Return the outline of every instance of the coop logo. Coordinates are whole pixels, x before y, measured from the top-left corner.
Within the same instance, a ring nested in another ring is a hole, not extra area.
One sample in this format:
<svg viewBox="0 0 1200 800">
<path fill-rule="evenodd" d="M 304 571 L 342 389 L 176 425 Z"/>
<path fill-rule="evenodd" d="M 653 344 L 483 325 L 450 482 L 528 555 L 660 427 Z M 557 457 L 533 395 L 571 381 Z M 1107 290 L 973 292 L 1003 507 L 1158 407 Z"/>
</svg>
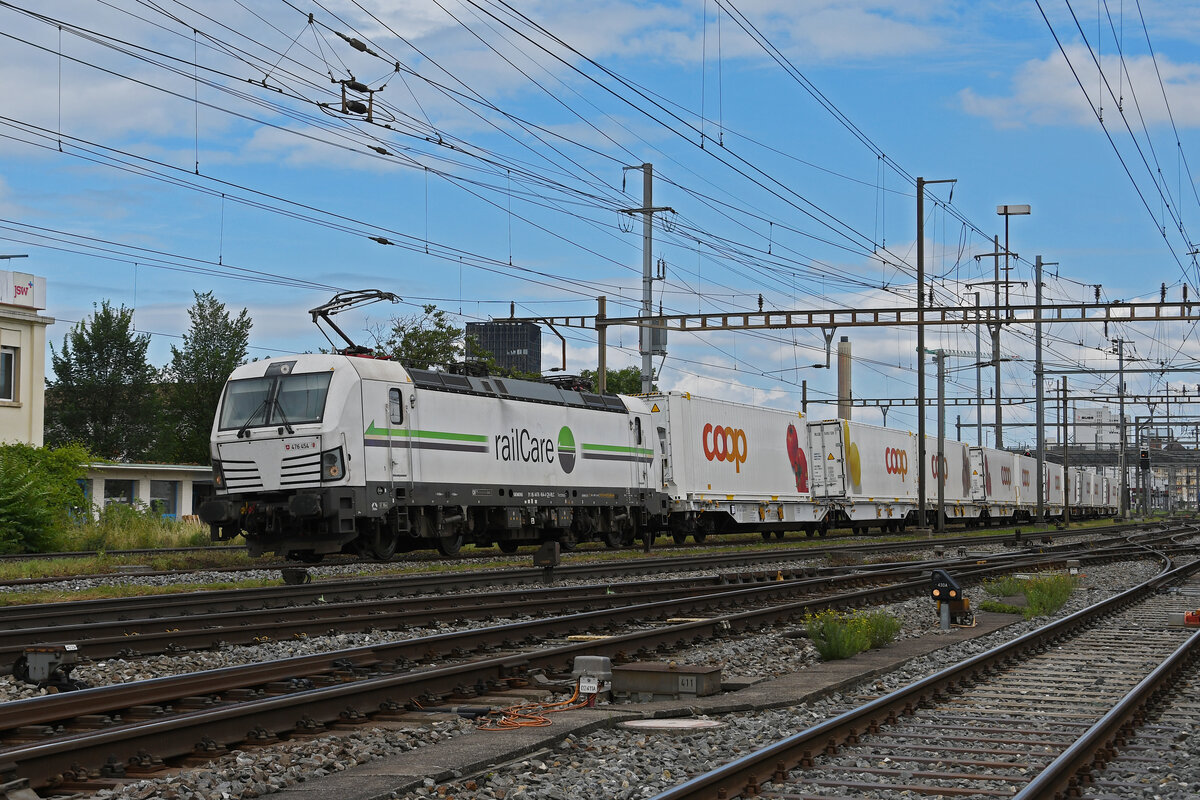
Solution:
<svg viewBox="0 0 1200 800">
<path fill-rule="evenodd" d="M 1022 468 L 1022 487 L 1030 487 L 1030 472 L 1028 469 Z"/>
<path fill-rule="evenodd" d="M 1001 484 L 1004 486 L 1008 486 L 1012 485 L 1012 467 L 1001 466 L 1000 471 Z"/>
<path fill-rule="evenodd" d="M 710 423 L 705 425 L 702 434 L 702 449 L 707 460 L 728 461 L 734 462 L 736 472 L 740 472 L 740 467 L 747 459 L 748 449 L 747 438 L 744 430 L 720 426 L 715 426 Z"/>
<path fill-rule="evenodd" d="M 900 474 L 902 481 L 905 480 L 908 471 L 907 464 L 907 451 L 896 448 L 886 448 L 884 460 L 886 470 L 888 474 Z"/>
<path fill-rule="evenodd" d="M 558 461 L 565 474 L 570 474 L 573 470 L 577 459 L 576 445 L 573 433 L 569 427 L 565 426 L 561 428 L 558 437 Z"/>
<path fill-rule="evenodd" d="M 945 475 L 948 465 L 947 459 L 943 456 L 940 461 L 936 453 L 931 455 L 930 462 L 933 478 L 938 480 L 943 486 L 947 480 Z"/>
</svg>

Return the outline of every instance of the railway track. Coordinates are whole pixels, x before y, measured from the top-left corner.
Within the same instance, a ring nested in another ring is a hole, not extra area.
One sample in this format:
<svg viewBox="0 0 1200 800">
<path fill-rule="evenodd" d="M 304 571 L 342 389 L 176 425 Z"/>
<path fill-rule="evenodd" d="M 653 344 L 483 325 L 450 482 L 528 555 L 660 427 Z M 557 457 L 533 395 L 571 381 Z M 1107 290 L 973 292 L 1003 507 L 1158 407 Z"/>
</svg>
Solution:
<svg viewBox="0 0 1200 800">
<path fill-rule="evenodd" d="M 656 795 L 655 800 L 696 800 L 700 798 L 768 797 L 795 800 L 836 797 L 879 798 L 909 796 L 1046 798 L 1078 794 L 1096 766 L 1110 762 L 1117 746 L 1128 741 L 1128 726 L 1139 724 L 1147 705 L 1168 686 L 1179 685 L 1200 655 L 1200 631 L 1167 625 L 1168 613 L 1194 609 L 1195 594 L 1162 593 L 1163 587 L 1185 580 L 1194 589 L 1199 561 L 1166 573 L 1142 586 L 856 708 Z"/>
<path fill-rule="evenodd" d="M 16 764 L 16 775 L 41 787 L 79 780 L 115 757 L 117 762 L 163 759 L 188 756 L 200 740 L 227 746 L 269 739 L 294 731 L 323 731 L 332 725 L 351 725 L 390 719 L 414 703 L 425 705 L 452 697 L 467 701 L 524 681 L 533 670 L 561 671 L 578 655 L 606 655 L 620 662 L 735 633 L 790 622 L 822 607 L 850 607 L 887 602 L 928 591 L 926 568 L 906 566 L 920 577 L 820 596 L 799 594 L 804 588 L 785 581 L 705 587 L 688 597 L 631 603 L 555 617 L 487 625 L 478 628 L 317 655 L 138 682 L 8 703 L 0 707 L 0 763 Z M 1023 560 L 1002 559 L 974 567 L 981 572 L 1031 568 L 1034 563 L 1027 554 Z M 567 637 L 577 633 L 600 634 L 585 641 L 570 641 Z"/>
<path fill-rule="evenodd" d="M 760 565 L 767 554 L 753 552 L 744 556 L 701 556 L 562 568 L 559 577 L 583 581 L 610 578 L 590 585 L 531 587 L 542 576 L 536 569 L 487 573 L 359 579 L 214 592 L 189 593 L 13 607 L 0 610 L 0 666 L 10 666 L 29 644 L 78 644 L 89 659 L 138 656 L 319 635 L 329 631 L 406 630 L 448 621 L 506 616 L 516 607 L 530 614 L 558 613 L 573 608 L 599 608 L 706 592 L 715 593 L 740 584 L 772 584 L 776 593 L 800 593 L 818 585 L 827 591 L 835 587 L 912 579 L 936 566 L 958 570 L 980 562 L 979 554 L 958 559 L 834 568 L 799 566 L 632 582 L 627 577 L 667 569 L 710 569 L 715 565 Z M 1123 537 L 1091 544 L 1077 556 L 1111 558 L 1125 557 Z M 1024 556 L 1025 550 L 983 558 L 993 570 Z M 484 586 L 517 585 L 522 588 L 500 591 Z M 1046 549 L 1069 556 L 1073 551 Z"/>
<path fill-rule="evenodd" d="M 786 544 L 777 538 L 770 541 L 747 535 L 731 540 L 726 537 L 712 537 L 702 544 L 690 543 L 686 550 L 726 549 L 732 546 L 745 547 L 748 553 L 759 553 L 762 559 L 786 555 L 793 558 L 798 553 L 813 557 L 824 557 L 831 553 L 864 554 L 887 554 L 936 545 L 949 550 L 1009 543 L 1014 546 L 1051 545 L 1061 539 L 1076 539 L 1081 536 L 1102 538 L 1132 533 L 1145 526 L 1118 524 L 1081 530 L 1030 530 L 1026 528 L 1024 532 L 966 536 L 940 536 L 932 540 L 879 541 L 871 536 L 843 536 L 817 547 L 798 538 Z M 122 577 L 171 577 L 189 574 L 195 570 L 153 570 L 131 565 L 111 572 L 0 580 L 0 587 L 17 587 L 73 581 L 110 579 Z M 502 554 L 488 549 L 460 553 L 451 560 L 420 551 L 397 558 L 395 564 L 462 563 L 505 560 L 518 562 L 522 557 Z M 231 553 L 245 552 L 244 546 L 220 546 L 208 548 L 170 548 L 159 550 L 134 550 L 108 551 L 105 555 L 121 558 L 148 557 L 165 553 L 183 554 L 216 552 Z M 200 568 L 203 572 L 225 574 L 304 567 L 298 563 L 264 559 L 260 562 L 236 566 L 208 566 Z M 79 551 L 47 554 L 1 554 L 0 560 L 17 561 L 34 559 L 68 560 L 100 556 L 98 552 Z M 380 562 L 349 557 L 327 559 L 326 565 L 349 567 L 356 565 L 380 566 Z M 582 548 L 577 551 L 580 555 L 624 552 Z M 651 558 L 710 558 L 702 553 L 692 556 L 651 556 Z"/>
</svg>

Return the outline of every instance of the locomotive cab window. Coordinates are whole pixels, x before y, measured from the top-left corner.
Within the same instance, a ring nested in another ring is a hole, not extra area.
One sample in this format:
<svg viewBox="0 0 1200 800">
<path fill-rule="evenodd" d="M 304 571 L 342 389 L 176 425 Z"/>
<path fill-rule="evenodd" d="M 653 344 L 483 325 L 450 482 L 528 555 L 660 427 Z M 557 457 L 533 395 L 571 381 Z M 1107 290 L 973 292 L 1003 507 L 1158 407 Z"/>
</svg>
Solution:
<svg viewBox="0 0 1200 800">
<path fill-rule="evenodd" d="M 643 442 L 641 418 L 635 418 L 634 422 L 635 438 L 636 444 L 640 445 Z"/>
<path fill-rule="evenodd" d="M 388 394 L 388 410 L 390 423 L 394 425 L 399 425 L 403 423 L 403 410 L 402 395 L 400 389 L 396 388 L 390 388 Z"/>
<path fill-rule="evenodd" d="M 219 429 L 224 430 L 287 424 L 314 423 L 322 420 L 332 372 L 303 374 L 281 374 L 230 381 L 226 386 L 221 408 Z"/>
</svg>

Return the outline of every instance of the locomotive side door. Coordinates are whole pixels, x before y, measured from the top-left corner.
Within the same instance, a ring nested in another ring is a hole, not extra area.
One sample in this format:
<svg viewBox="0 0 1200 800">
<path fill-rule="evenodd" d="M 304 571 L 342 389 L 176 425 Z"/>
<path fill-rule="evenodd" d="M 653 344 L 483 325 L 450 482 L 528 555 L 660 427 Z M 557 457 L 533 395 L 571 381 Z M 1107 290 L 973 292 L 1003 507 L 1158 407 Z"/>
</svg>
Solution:
<svg viewBox="0 0 1200 800">
<path fill-rule="evenodd" d="M 410 428 L 409 421 L 413 407 L 411 403 L 413 387 L 402 388 L 397 386 L 388 386 L 385 414 L 387 429 L 387 448 L 391 479 L 403 479 L 407 481 L 411 473 L 411 442 L 408 433 Z"/>
</svg>

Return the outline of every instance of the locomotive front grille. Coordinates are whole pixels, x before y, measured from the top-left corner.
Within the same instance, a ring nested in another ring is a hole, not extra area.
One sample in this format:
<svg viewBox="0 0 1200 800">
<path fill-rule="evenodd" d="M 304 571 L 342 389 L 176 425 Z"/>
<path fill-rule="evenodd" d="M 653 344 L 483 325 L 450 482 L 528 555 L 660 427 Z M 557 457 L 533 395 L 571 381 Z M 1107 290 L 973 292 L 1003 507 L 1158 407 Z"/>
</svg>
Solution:
<svg viewBox="0 0 1200 800">
<path fill-rule="evenodd" d="M 224 460 L 222 464 L 226 487 L 230 491 L 243 491 L 263 488 L 262 476 L 257 464 L 253 461 L 236 461 Z"/>
<path fill-rule="evenodd" d="M 321 485 L 322 479 L 322 453 L 318 437 L 297 437 L 293 439 L 276 440 L 270 439 L 221 443 L 218 449 L 228 492 L 271 491 Z"/>
<path fill-rule="evenodd" d="M 293 486 L 306 484 L 321 483 L 321 456 L 319 452 L 307 452 L 299 455 L 283 458 L 280 467 L 280 486 Z"/>
</svg>

